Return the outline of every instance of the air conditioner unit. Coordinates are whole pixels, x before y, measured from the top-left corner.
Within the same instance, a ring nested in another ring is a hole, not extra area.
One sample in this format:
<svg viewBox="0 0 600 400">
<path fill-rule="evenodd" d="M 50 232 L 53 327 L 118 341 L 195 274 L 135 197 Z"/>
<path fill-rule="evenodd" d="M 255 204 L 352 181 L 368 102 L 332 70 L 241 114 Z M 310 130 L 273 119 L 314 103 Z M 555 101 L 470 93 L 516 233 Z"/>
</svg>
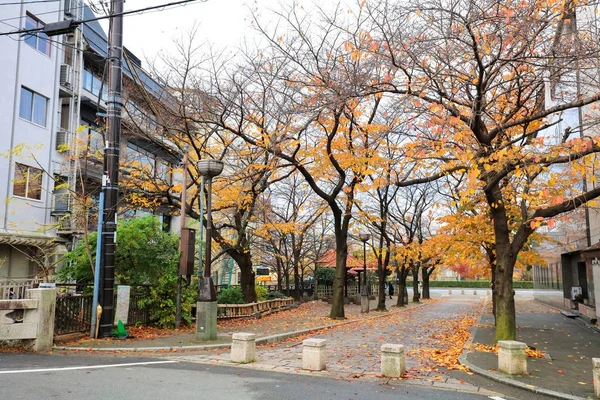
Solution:
<svg viewBox="0 0 600 400">
<path fill-rule="evenodd" d="M 67 87 L 71 87 L 72 79 L 72 69 L 70 65 L 66 64 L 62 64 L 60 68 L 60 85 L 63 86 Z"/>
<path fill-rule="evenodd" d="M 65 130 L 60 129 L 57 133 L 56 138 L 56 144 L 55 149 L 60 152 L 64 152 L 68 151 L 69 139 L 68 134 L 69 133 Z"/>
</svg>

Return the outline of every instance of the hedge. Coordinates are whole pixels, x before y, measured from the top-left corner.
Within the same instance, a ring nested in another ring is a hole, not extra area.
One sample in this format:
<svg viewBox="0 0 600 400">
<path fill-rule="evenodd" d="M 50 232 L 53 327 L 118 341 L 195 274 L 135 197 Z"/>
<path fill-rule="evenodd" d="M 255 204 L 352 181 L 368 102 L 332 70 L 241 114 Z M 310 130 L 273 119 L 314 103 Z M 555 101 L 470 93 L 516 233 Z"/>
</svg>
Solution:
<svg viewBox="0 0 600 400">
<path fill-rule="evenodd" d="M 449 280 L 439 281 L 433 280 L 429 282 L 431 287 L 435 287 L 452 288 L 456 287 L 461 288 L 490 288 L 491 282 L 486 280 L 473 281 L 463 280 L 455 281 L 457 280 Z M 513 288 L 518 289 L 533 289 L 533 281 L 513 281 Z M 412 281 L 407 281 L 407 286 L 410 287 L 412 286 Z"/>
</svg>

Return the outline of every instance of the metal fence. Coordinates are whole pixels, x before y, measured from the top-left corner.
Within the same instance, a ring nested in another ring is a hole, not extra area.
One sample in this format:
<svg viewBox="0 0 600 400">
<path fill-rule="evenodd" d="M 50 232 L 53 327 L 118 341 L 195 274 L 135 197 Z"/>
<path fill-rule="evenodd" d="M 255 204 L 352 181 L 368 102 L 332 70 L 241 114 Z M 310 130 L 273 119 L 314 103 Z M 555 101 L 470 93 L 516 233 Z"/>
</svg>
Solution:
<svg viewBox="0 0 600 400">
<path fill-rule="evenodd" d="M 128 315 L 128 325 L 134 325 L 138 324 L 145 325 L 150 323 L 149 307 L 140 307 L 139 301 L 147 297 L 147 293 L 133 293 L 130 295 L 130 299 Z"/>
<path fill-rule="evenodd" d="M 57 298 L 56 305 L 54 334 L 58 335 L 72 333 L 89 331 L 91 327 L 92 305 L 92 300 L 93 296 L 62 296 Z"/>
</svg>

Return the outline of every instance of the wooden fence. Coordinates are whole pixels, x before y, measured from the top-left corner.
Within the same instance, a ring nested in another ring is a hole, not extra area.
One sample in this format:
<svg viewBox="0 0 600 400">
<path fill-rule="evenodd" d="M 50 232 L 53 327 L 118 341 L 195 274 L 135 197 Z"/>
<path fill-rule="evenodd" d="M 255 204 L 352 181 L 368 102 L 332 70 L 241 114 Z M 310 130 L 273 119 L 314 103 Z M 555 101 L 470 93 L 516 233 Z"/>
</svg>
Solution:
<svg viewBox="0 0 600 400">
<path fill-rule="evenodd" d="M 217 319 L 223 319 L 249 317 L 257 313 L 260 313 L 271 310 L 275 310 L 293 304 L 294 302 L 293 298 L 285 298 L 281 299 L 276 299 L 258 302 L 257 303 L 239 304 L 217 304 Z"/>
<path fill-rule="evenodd" d="M 40 282 L 36 279 L 13 279 L 9 280 L 0 282 L 0 300 L 19 299 L 25 299 L 25 290 L 35 288 Z"/>
<path fill-rule="evenodd" d="M 317 294 L 319 299 L 331 297 L 333 296 L 333 287 L 324 285 L 318 285 Z M 360 293 L 358 285 L 354 284 L 348 284 L 348 296 L 355 296 Z M 370 294 L 376 296 L 377 296 L 379 292 L 379 288 L 377 284 L 370 285 Z M 397 285 L 396 288 L 397 290 Z"/>
</svg>

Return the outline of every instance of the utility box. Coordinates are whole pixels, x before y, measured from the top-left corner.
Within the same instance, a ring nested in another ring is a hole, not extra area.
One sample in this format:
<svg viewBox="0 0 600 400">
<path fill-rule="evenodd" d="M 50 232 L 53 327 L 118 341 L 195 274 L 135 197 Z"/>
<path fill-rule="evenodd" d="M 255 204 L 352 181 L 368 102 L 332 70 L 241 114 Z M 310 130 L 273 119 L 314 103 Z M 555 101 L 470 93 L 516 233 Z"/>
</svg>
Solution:
<svg viewBox="0 0 600 400">
<path fill-rule="evenodd" d="M 195 229 L 183 228 L 181 231 L 181 237 L 180 235 L 182 254 L 180 255 L 179 266 L 179 276 L 188 276 L 193 275 L 195 261 Z"/>
</svg>

